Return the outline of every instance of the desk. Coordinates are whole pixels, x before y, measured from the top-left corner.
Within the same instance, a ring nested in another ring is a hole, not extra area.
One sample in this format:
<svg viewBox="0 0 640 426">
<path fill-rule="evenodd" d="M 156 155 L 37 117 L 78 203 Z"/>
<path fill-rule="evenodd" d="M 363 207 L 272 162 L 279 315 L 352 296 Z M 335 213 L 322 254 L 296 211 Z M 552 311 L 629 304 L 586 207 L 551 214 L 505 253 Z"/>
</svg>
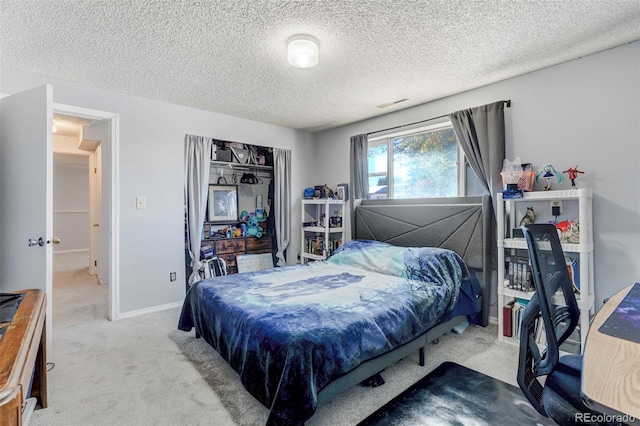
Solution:
<svg viewBox="0 0 640 426">
<path fill-rule="evenodd" d="M 44 292 L 40 290 L 24 290 L 24 297 L 0 343 L 0 424 L 4 426 L 22 426 L 23 407 L 28 396 L 35 397 L 43 408 L 47 408 L 47 387 L 45 319 L 46 299 Z"/>
<path fill-rule="evenodd" d="M 583 362 L 582 391 L 582 396 L 586 403 L 597 411 L 609 414 L 629 414 L 640 420 L 640 344 L 627 340 L 607 335 L 597 331 L 624 298 L 633 286 L 629 286 L 619 292 L 606 302 L 594 317 L 586 339 Z"/>
</svg>

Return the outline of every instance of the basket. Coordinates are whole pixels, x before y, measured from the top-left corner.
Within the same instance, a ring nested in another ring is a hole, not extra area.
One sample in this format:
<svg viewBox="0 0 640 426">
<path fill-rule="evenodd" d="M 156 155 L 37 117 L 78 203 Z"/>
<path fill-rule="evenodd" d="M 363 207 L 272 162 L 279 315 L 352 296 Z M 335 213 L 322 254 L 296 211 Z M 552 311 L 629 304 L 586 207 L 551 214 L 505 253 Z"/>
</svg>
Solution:
<svg viewBox="0 0 640 426">
<path fill-rule="evenodd" d="M 228 147 L 224 146 L 218 146 L 216 152 L 216 160 L 218 161 L 227 162 L 231 162 L 232 160 L 232 153 L 230 149 Z"/>
<path fill-rule="evenodd" d="M 521 172 L 502 172 L 501 174 L 504 188 L 506 189 L 508 183 L 513 183 L 517 178 L 517 189 L 524 191 L 532 191 L 535 178 L 535 171 L 523 171 Z"/>
</svg>

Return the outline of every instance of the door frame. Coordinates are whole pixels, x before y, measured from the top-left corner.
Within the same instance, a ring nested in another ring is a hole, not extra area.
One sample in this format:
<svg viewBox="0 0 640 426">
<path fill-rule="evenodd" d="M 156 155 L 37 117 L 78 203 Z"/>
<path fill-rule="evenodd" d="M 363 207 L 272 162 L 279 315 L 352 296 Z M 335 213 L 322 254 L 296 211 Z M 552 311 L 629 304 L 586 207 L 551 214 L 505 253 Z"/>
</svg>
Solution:
<svg viewBox="0 0 640 426">
<path fill-rule="evenodd" d="M 103 276 L 101 268 L 103 268 L 102 261 L 98 262 L 100 258 L 100 233 L 101 231 L 99 227 L 101 214 L 101 210 L 102 180 L 101 182 L 102 166 L 101 155 L 102 143 L 99 143 L 95 150 L 89 156 L 89 168 L 88 172 L 89 186 L 89 259 L 89 274 L 97 276 L 100 283 Z M 96 173 L 99 167 L 100 174 Z"/>
<path fill-rule="evenodd" d="M 118 204 L 119 196 L 119 114 L 110 112 L 58 103 L 53 102 L 53 112 L 95 120 L 109 121 L 109 136 L 108 147 L 111 163 L 108 169 L 102 168 L 109 176 L 103 176 L 102 185 L 109 182 L 111 189 L 109 215 L 110 215 L 108 234 L 110 236 L 109 253 L 109 320 L 113 321 L 120 319 L 119 291 L 120 281 L 120 259 L 119 255 L 120 227 L 120 221 Z M 103 143 L 102 149 L 106 148 Z"/>
</svg>

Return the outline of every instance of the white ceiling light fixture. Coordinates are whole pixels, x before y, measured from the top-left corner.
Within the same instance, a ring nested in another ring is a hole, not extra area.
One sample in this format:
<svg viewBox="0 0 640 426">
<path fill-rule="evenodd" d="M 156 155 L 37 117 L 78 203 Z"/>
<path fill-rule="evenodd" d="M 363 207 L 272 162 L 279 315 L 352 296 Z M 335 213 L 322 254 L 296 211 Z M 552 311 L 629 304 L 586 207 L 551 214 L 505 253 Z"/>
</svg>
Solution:
<svg viewBox="0 0 640 426">
<path fill-rule="evenodd" d="M 317 39 L 309 35 L 301 35 L 294 35 L 288 39 L 288 61 L 292 66 L 300 68 L 309 68 L 317 65 L 319 58 L 319 45 Z"/>
</svg>

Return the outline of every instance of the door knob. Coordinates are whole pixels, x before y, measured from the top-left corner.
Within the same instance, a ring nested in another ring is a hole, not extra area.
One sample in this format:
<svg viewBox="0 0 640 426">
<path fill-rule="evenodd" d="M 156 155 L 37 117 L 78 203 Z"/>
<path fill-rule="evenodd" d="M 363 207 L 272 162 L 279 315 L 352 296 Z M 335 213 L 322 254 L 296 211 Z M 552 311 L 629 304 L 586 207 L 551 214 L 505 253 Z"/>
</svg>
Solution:
<svg viewBox="0 0 640 426">
<path fill-rule="evenodd" d="M 99 223 L 95 223 L 94 222 L 93 227 L 99 227 Z"/>
</svg>

